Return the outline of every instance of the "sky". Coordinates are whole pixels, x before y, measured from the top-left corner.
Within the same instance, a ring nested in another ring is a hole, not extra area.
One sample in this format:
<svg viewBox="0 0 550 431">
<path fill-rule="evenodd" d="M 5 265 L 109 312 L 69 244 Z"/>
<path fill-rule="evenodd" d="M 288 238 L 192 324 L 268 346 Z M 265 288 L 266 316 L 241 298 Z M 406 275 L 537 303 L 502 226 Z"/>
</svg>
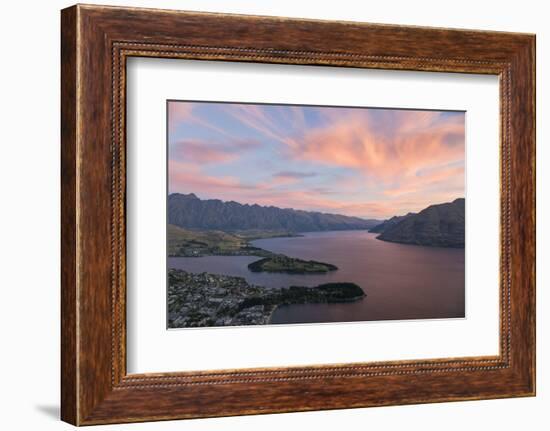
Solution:
<svg viewBox="0 0 550 431">
<path fill-rule="evenodd" d="M 447 202 L 464 196 L 465 142 L 465 112 L 281 105 L 168 101 L 168 193 L 194 193 L 200 198 L 273 206 L 381 219 L 418 211 L 432 204 Z"/>
</svg>

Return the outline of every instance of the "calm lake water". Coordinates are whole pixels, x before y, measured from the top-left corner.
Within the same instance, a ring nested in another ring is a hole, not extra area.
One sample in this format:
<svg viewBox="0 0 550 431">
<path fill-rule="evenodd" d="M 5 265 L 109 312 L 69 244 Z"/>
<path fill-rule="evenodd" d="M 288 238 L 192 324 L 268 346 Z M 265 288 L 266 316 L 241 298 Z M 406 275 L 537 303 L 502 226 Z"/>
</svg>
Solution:
<svg viewBox="0 0 550 431">
<path fill-rule="evenodd" d="M 280 287 L 293 285 L 314 286 L 329 282 L 354 282 L 364 290 L 367 296 L 358 302 L 338 304 L 298 304 L 279 307 L 272 316 L 272 324 L 366 321 L 400 319 L 449 318 L 465 317 L 465 250 L 397 244 L 376 240 L 376 234 L 361 231 L 307 232 L 301 237 L 262 239 L 251 242 L 256 246 L 275 252 L 302 259 L 320 261 L 335 264 L 339 269 L 330 273 L 317 275 L 254 273 L 248 270 L 247 265 L 260 258 L 252 256 L 209 256 L 197 258 L 186 258 L 182 257 L 168 258 L 168 267 L 196 273 L 207 272 L 245 277 L 248 283 L 270 287 Z"/>
</svg>

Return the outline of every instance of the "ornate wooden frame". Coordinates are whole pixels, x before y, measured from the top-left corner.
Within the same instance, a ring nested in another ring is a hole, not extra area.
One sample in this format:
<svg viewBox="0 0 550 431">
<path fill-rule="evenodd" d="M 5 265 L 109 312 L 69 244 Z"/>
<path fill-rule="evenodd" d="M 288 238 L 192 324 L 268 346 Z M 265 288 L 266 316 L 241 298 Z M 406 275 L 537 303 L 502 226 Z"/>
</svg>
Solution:
<svg viewBox="0 0 550 431">
<path fill-rule="evenodd" d="M 61 419 L 76 425 L 359 407 L 535 395 L 535 35 L 382 25 L 110 7 L 77 5 L 62 11 L 61 45 L 62 49 L 62 185 L 62 376 Z M 252 62 L 494 74 L 500 76 L 501 136 L 501 238 L 500 355 L 492 357 L 468 357 L 415 361 L 343 364 L 320 366 L 128 375 L 125 366 L 125 67 L 128 56 L 138 56 Z"/>
</svg>

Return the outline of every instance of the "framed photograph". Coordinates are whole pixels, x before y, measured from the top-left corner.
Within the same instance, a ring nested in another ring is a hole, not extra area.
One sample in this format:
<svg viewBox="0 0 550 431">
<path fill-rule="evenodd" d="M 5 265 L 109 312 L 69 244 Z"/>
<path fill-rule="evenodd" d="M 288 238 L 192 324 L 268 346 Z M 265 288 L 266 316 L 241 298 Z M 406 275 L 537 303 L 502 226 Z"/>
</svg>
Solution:
<svg viewBox="0 0 550 431">
<path fill-rule="evenodd" d="M 62 191 L 62 420 L 82 425 L 528 396 L 535 393 L 535 35 L 96 6 L 79 4 L 62 11 Z"/>
</svg>

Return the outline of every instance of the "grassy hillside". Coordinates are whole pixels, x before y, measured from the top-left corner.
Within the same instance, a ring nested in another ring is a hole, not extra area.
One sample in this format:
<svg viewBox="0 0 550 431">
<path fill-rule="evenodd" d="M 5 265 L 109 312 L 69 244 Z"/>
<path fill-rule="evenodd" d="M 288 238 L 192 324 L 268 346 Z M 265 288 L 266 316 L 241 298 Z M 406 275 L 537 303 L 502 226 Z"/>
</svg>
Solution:
<svg viewBox="0 0 550 431">
<path fill-rule="evenodd" d="M 270 252 L 250 245 L 247 239 L 237 235 L 215 230 L 193 230 L 185 229 L 169 224 L 167 233 L 168 239 L 168 252 L 169 256 L 184 256 L 188 257 L 210 255 L 252 255 L 264 257 L 271 256 Z"/>
<path fill-rule="evenodd" d="M 238 250 L 247 245 L 246 241 L 234 235 L 219 231 L 194 231 L 180 228 L 176 226 L 169 224 L 167 233 L 168 237 L 168 249 L 169 255 L 177 255 L 182 247 L 191 250 L 202 250 L 208 248 L 216 248 L 222 250 Z"/>
</svg>

